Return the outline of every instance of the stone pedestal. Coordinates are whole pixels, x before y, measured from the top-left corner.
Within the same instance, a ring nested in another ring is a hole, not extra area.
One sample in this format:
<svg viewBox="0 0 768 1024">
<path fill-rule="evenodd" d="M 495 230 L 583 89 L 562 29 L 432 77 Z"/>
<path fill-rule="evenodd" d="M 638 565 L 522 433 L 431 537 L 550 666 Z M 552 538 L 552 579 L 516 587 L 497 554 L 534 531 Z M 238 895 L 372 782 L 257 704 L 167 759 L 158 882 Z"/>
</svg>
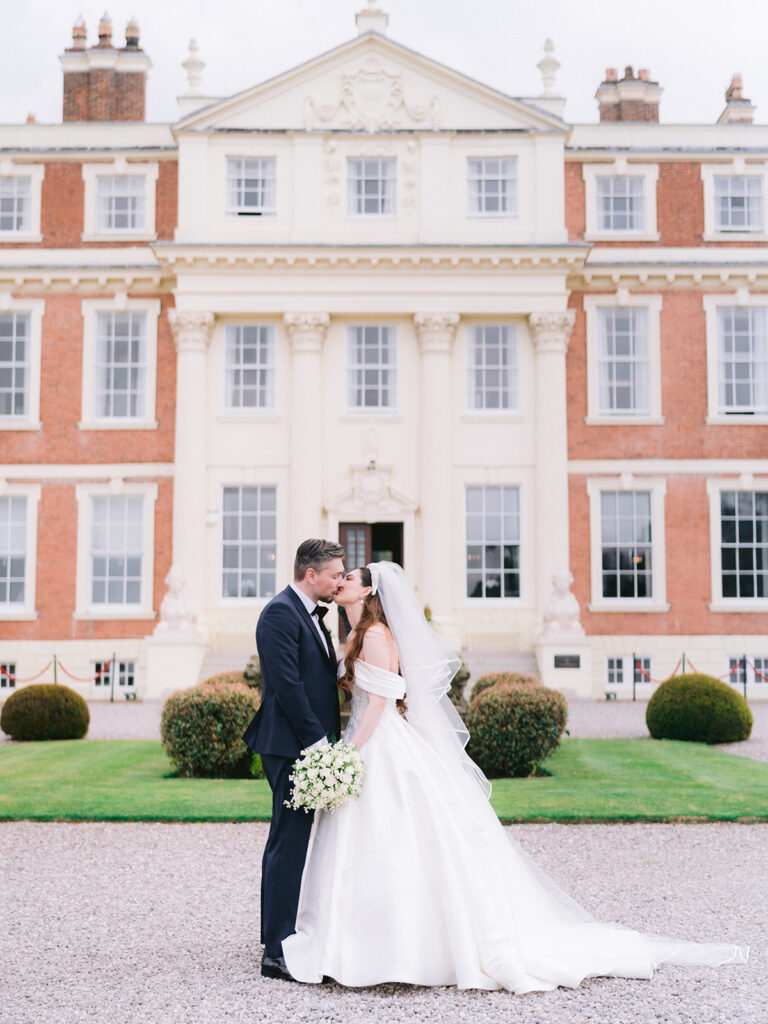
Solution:
<svg viewBox="0 0 768 1024">
<path fill-rule="evenodd" d="M 550 635 L 536 641 L 534 645 L 540 677 L 543 685 L 560 691 L 568 698 L 590 698 L 598 696 L 593 690 L 592 675 L 592 639 L 585 636 L 565 636 L 559 637 Z"/>
<path fill-rule="evenodd" d="M 152 636 L 147 638 L 147 659 L 146 686 L 143 696 L 145 700 L 159 699 L 164 700 L 175 691 L 188 688 L 197 684 L 208 646 L 206 638 L 202 635 L 189 635 L 168 633 L 160 637 Z"/>
</svg>

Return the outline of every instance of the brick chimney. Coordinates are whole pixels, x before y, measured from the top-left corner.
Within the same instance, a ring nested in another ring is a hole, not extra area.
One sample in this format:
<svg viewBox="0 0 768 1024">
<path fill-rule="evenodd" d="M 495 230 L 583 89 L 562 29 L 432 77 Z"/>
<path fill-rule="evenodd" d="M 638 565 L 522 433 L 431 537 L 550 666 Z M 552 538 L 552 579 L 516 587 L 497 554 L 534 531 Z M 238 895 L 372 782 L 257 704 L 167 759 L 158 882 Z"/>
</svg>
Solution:
<svg viewBox="0 0 768 1024">
<path fill-rule="evenodd" d="M 745 124 L 752 124 L 756 107 L 752 105 L 751 101 L 743 96 L 743 83 L 742 76 L 736 72 L 732 77 L 730 84 L 725 92 L 726 106 L 718 119 L 717 124 L 730 124 L 734 123 Z"/>
<path fill-rule="evenodd" d="M 98 25 L 98 43 L 90 48 L 86 47 L 86 28 L 81 17 L 74 25 L 72 44 L 60 58 L 63 69 L 63 122 L 112 121 L 145 121 L 146 75 L 152 63 L 139 47 L 139 30 L 134 18 L 127 23 L 125 35 L 125 47 L 117 48 L 112 45 L 112 22 L 106 12 Z"/>
<path fill-rule="evenodd" d="M 646 69 L 640 69 L 636 78 L 632 66 L 626 66 L 623 79 L 619 79 L 617 69 L 607 68 L 605 78 L 597 90 L 596 97 L 599 102 L 600 122 L 636 122 L 659 123 L 659 103 L 662 90 L 657 82 L 650 80 L 650 72 Z"/>
</svg>

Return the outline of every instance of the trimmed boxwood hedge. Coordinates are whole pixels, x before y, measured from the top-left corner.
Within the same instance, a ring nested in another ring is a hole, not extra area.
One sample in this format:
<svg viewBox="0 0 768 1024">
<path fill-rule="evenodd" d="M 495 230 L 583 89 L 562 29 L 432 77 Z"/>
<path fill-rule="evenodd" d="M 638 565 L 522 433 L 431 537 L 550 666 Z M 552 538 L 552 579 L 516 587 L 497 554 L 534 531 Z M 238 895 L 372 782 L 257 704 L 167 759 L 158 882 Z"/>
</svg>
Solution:
<svg viewBox="0 0 768 1024">
<path fill-rule="evenodd" d="M 500 681 L 483 689 L 471 702 L 467 721 L 470 737 L 467 749 L 469 754 L 489 778 L 526 777 L 532 774 L 546 757 L 552 754 L 559 744 L 567 722 L 567 702 L 561 693 L 538 684 Z"/>
<path fill-rule="evenodd" d="M 254 753 L 242 742 L 242 735 L 259 706 L 260 700 L 258 691 L 243 684 L 231 683 L 210 683 L 173 693 L 164 705 L 161 721 L 161 739 L 169 759 L 179 775 L 190 777 L 213 778 L 250 778 Z"/>
<path fill-rule="evenodd" d="M 475 704 L 486 690 L 500 683 L 525 686 L 541 686 L 541 682 L 538 676 L 514 672 L 498 672 L 487 674 L 479 678 L 474 684 L 470 694 L 470 704 Z"/>
<path fill-rule="evenodd" d="M 752 713 L 744 697 L 729 685 L 711 676 L 691 673 L 673 677 L 661 684 L 650 698 L 646 711 L 646 723 L 652 738 L 700 742 L 711 744 L 737 742 L 749 738 L 753 723 Z"/>
<path fill-rule="evenodd" d="M 83 697 L 67 686 L 56 684 L 31 684 L 18 689 L 7 698 L 0 714 L 0 729 L 12 738 L 21 741 L 33 741 L 83 738 L 88 730 L 90 716 L 87 704 Z"/>
</svg>

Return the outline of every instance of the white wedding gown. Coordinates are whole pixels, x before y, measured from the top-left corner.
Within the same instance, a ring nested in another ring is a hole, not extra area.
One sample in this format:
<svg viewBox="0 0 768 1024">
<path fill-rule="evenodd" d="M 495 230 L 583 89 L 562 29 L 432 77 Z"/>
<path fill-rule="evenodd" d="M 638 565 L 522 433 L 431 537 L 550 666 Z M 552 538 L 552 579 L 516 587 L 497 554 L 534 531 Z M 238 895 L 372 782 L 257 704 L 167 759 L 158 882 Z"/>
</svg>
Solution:
<svg viewBox="0 0 768 1024">
<path fill-rule="evenodd" d="M 749 947 L 725 944 L 700 944 L 640 933 L 616 923 L 600 923 L 559 888 L 506 833 L 474 778 L 459 764 L 445 764 L 420 734 L 399 713 L 394 702 L 403 695 L 403 679 L 395 674 L 357 660 L 350 721 L 344 737 L 352 737 L 368 700 L 365 691 L 389 698 L 378 725 L 362 749 L 367 771 L 361 796 L 334 813 L 316 814 L 302 881 L 296 931 L 282 943 L 289 972 L 299 981 L 318 984 L 326 974 L 345 986 L 367 986 L 390 982 L 526 992 L 578 985 L 589 976 L 648 978 L 659 963 L 714 965 L 746 962 Z"/>
</svg>

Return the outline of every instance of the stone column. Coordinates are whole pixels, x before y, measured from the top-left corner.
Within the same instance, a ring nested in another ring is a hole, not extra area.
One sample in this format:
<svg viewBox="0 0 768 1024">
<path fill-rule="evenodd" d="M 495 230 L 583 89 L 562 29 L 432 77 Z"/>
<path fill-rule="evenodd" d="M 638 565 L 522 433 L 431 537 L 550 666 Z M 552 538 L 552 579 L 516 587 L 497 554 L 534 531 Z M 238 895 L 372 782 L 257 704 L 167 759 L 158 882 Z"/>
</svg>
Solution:
<svg viewBox="0 0 768 1024">
<path fill-rule="evenodd" d="M 328 313 L 288 313 L 283 317 L 291 348 L 291 417 L 290 424 L 291 440 L 289 544 L 293 550 L 304 539 L 322 536 L 323 480 L 322 438 L 323 434 L 323 393 L 322 352 L 330 320 Z"/>
<path fill-rule="evenodd" d="M 175 435 L 175 460 L 173 522 L 173 563 L 181 572 L 186 588 L 188 604 L 200 621 L 204 622 L 206 607 L 205 553 L 206 548 L 206 475 L 208 418 L 207 409 L 208 375 L 207 354 L 215 318 L 211 312 L 190 312 L 171 309 L 168 314 L 177 350 L 177 369 Z"/>
<path fill-rule="evenodd" d="M 460 641 L 454 620 L 453 609 L 457 553 L 460 549 L 455 543 L 453 528 L 455 497 L 453 487 L 452 420 L 452 355 L 459 315 L 454 313 L 417 313 L 414 318 L 421 355 L 420 380 L 420 474 L 421 546 L 420 603 L 430 605 L 435 627 L 449 644 L 457 647 Z"/>
<path fill-rule="evenodd" d="M 543 613 L 549 597 L 554 574 L 569 571 L 568 469 L 566 383 L 566 354 L 575 315 L 569 310 L 558 313 L 532 313 L 529 317 L 529 328 L 535 351 L 535 504 L 536 602 L 539 613 Z"/>
</svg>

